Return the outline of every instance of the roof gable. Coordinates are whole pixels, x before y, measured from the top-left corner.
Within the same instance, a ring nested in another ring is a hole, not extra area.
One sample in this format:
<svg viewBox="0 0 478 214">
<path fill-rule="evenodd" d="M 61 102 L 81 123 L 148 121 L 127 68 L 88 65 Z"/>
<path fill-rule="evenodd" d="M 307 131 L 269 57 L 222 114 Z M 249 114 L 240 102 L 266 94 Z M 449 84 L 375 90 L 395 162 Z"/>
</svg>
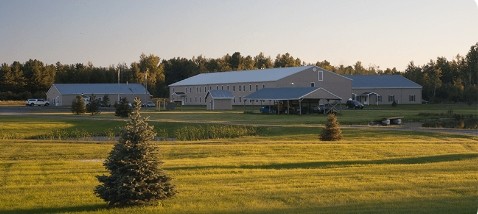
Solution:
<svg viewBox="0 0 478 214">
<path fill-rule="evenodd" d="M 55 87 L 62 94 L 149 94 L 143 85 L 135 83 L 131 84 L 116 84 L 110 83 L 112 84 L 53 84 L 52 87 Z"/>
<path fill-rule="evenodd" d="M 168 86 L 184 86 L 193 85 L 216 84 L 238 83 L 249 82 L 264 82 L 275 81 L 310 68 L 314 67 L 316 66 L 304 66 L 300 67 L 292 67 L 280 68 L 264 69 L 254 70 L 232 71 L 223 72 L 205 73 L 199 74 L 194 76 L 172 84 Z"/>
<path fill-rule="evenodd" d="M 334 94 L 322 88 L 308 87 L 297 87 L 291 88 L 285 87 L 287 88 L 264 88 L 260 90 L 246 96 L 245 99 L 258 100 L 297 100 L 305 98 L 314 99 L 322 99 L 341 100 L 341 98 Z"/>
<path fill-rule="evenodd" d="M 367 88 L 422 88 L 422 86 L 400 75 L 348 75 L 349 78 L 352 79 L 352 89 Z"/>
<path fill-rule="evenodd" d="M 234 97 L 232 93 L 232 92 L 225 90 L 209 90 L 205 97 L 206 99 L 209 95 L 212 99 L 233 99 Z"/>
</svg>

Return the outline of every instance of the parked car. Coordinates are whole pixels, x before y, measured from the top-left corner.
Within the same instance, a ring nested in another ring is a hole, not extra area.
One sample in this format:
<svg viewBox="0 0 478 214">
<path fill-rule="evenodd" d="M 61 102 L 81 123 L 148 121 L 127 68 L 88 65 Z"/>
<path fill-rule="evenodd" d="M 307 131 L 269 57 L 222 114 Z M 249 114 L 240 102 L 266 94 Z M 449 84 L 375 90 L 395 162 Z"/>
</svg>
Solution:
<svg viewBox="0 0 478 214">
<path fill-rule="evenodd" d="M 142 107 L 156 107 L 156 104 L 154 102 L 150 101 L 147 102 L 142 104 Z"/>
<path fill-rule="evenodd" d="M 346 106 L 350 109 L 363 109 L 364 107 L 365 106 L 361 103 L 355 100 L 349 100 L 346 102 Z"/>
<path fill-rule="evenodd" d="M 26 101 L 26 105 L 29 106 L 49 106 L 49 101 L 42 99 L 29 99 Z"/>
</svg>

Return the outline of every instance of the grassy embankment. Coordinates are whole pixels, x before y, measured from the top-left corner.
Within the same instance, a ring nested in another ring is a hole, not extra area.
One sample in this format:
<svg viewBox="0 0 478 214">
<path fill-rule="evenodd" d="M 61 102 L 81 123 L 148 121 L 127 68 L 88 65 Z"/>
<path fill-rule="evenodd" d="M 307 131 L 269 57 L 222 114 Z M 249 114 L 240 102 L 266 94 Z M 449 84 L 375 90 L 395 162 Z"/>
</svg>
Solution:
<svg viewBox="0 0 478 214">
<path fill-rule="evenodd" d="M 221 114 L 192 111 L 188 117 L 178 112 L 157 113 L 153 111 L 149 113 L 156 126 L 169 130 L 185 126 L 187 120 L 198 121 L 209 119 L 212 123 L 241 124 L 249 120 L 249 124 L 267 125 L 262 135 L 220 140 L 158 142 L 165 163 L 164 168 L 173 178 L 179 192 L 177 196 L 163 202 L 162 206 L 150 207 L 107 209 L 104 202 L 93 195 L 93 188 L 98 184 L 95 176 L 105 173 L 102 162 L 112 147 L 113 142 L 50 140 L 29 140 L 25 139 L 58 130 L 86 130 L 90 132 L 113 129 L 124 124 L 109 114 L 103 114 L 97 117 L 54 114 L 18 117 L 12 116 L 0 116 L 0 134 L 13 137 L 0 140 L 0 213 L 62 213 L 66 212 L 107 213 L 335 213 L 466 213 L 476 212 L 478 199 L 478 177 L 476 173 L 478 160 L 478 137 L 416 132 L 368 129 L 344 129 L 345 140 L 331 143 L 317 141 L 321 116 L 304 117 L 299 116 L 243 115 L 232 111 Z"/>
</svg>

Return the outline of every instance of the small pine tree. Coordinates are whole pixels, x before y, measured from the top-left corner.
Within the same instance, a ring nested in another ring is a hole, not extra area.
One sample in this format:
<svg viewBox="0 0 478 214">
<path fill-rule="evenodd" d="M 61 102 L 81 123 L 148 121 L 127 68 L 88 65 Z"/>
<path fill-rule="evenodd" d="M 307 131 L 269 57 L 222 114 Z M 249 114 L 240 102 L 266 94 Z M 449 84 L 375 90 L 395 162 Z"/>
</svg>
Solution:
<svg viewBox="0 0 478 214">
<path fill-rule="evenodd" d="M 91 113 L 91 115 L 99 114 L 100 113 L 99 108 L 100 104 L 100 100 L 96 99 L 96 97 L 95 95 L 91 95 L 90 97 L 90 101 L 88 105 L 86 107 L 88 113 Z"/>
<path fill-rule="evenodd" d="M 110 105 L 110 99 L 108 95 L 106 94 L 103 96 L 102 103 L 101 102 L 102 106 L 107 107 L 111 106 Z"/>
<path fill-rule="evenodd" d="M 86 112 L 86 108 L 85 103 L 83 99 L 83 97 L 78 95 L 72 102 L 72 104 L 71 109 L 72 113 L 77 114 L 77 115 L 82 114 Z"/>
<path fill-rule="evenodd" d="M 393 106 L 391 107 L 396 107 L 398 105 L 396 101 L 394 100 L 391 105 Z"/>
<path fill-rule="evenodd" d="M 107 202 L 111 206 L 151 205 L 170 197 L 175 195 L 175 187 L 170 183 L 170 179 L 159 166 L 163 163 L 158 158 L 159 152 L 155 146 L 149 142 L 154 138 L 156 134 L 151 126 L 146 123 L 147 119 L 140 116 L 141 100 L 135 99 L 135 107 L 126 126 L 122 129 L 119 141 L 114 147 L 109 156 L 103 164 L 110 172 L 109 176 L 103 175 L 97 177 L 101 184 L 95 188 L 95 194 Z"/>
<path fill-rule="evenodd" d="M 323 129 L 322 134 L 321 132 L 320 139 L 323 141 L 334 141 L 341 140 L 342 138 L 342 133 L 338 122 L 335 114 L 328 114 L 327 122 L 325 125 L 325 129 Z"/>
<path fill-rule="evenodd" d="M 126 97 L 120 99 L 120 102 L 115 105 L 115 116 L 124 117 L 128 117 L 129 115 L 132 111 L 132 109 Z"/>
</svg>

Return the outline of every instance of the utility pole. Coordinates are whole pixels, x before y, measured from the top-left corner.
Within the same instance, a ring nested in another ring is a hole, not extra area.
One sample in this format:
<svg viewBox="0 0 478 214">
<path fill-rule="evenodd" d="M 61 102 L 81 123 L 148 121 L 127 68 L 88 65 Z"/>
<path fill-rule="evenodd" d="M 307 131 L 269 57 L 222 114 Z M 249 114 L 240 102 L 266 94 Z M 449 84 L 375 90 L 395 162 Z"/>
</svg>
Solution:
<svg viewBox="0 0 478 214">
<path fill-rule="evenodd" d="M 147 67 L 145 75 L 146 81 L 146 89 L 145 94 L 149 93 L 148 92 L 148 73 L 149 69 Z"/>
<path fill-rule="evenodd" d="M 119 92 L 120 90 L 120 67 L 118 67 L 117 70 L 118 70 L 117 73 L 118 87 L 117 104 L 118 102 L 119 104 L 120 98 Z"/>
</svg>

